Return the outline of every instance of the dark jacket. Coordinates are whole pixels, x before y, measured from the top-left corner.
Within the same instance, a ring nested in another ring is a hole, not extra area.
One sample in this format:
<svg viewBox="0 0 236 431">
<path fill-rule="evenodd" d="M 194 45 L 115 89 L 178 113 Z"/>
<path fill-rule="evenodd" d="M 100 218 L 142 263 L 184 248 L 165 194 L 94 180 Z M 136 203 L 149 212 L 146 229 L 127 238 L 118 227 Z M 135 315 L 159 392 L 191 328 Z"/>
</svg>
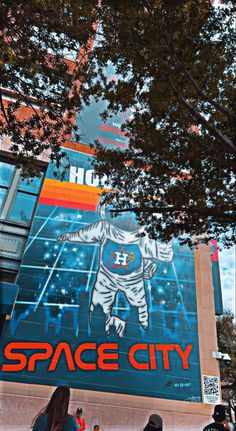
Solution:
<svg viewBox="0 0 236 431">
<path fill-rule="evenodd" d="M 163 430 L 162 426 L 161 428 L 155 428 L 149 425 L 147 425 L 144 429 L 143 431 L 163 431 Z"/>
<path fill-rule="evenodd" d="M 48 419 L 47 417 L 47 413 L 46 413 L 39 416 L 34 425 L 32 431 L 46 431 L 47 429 L 47 423 Z M 62 428 L 62 431 L 77 431 L 77 426 L 75 418 L 71 415 L 67 415 Z"/>
</svg>

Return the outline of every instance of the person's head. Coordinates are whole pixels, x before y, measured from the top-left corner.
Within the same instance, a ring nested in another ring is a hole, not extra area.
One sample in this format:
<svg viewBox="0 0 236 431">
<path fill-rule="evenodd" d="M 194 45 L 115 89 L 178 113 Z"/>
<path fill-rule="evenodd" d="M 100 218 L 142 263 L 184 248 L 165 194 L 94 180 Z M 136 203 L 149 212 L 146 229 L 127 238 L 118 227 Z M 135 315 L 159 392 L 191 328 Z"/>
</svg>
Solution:
<svg viewBox="0 0 236 431">
<path fill-rule="evenodd" d="M 163 431 L 163 421 L 161 417 L 157 414 L 152 414 L 149 418 L 148 424 L 146 426 L 143 431 Z"/>
<path fill-rule="evenodd" d="M 41 410 L 34 420 L 32 426 L 33 426 L 39 416 L 45 412 L 48 416 L 48 430 L 53 431 L 60 431 L 62 428 L 65 419 L 68 413 L 69 402 L 70 398 L 70 389 L 65 386 L 58 386 L 53 393 L 49 402 L 47 406 Z"/>
<path fill-rule="evenodd" d="M 224 405 L 216 405 L 214 408 L 214 412 L 212 416 L 215 422 L 220 423 L 224 423 L 226 419 L 226 409 Z"/>
<path fill-rule="evenodd" d="M 83 411 L 81 407 L 78 407 L 76 411 L 76 417 L 78 418 L 82 417 Z"/>
<path fill-rule="evenodd" d="M 100 429 L 99 425 L 94 425 L 94 431 L 99 431 Z"/>
</svg>

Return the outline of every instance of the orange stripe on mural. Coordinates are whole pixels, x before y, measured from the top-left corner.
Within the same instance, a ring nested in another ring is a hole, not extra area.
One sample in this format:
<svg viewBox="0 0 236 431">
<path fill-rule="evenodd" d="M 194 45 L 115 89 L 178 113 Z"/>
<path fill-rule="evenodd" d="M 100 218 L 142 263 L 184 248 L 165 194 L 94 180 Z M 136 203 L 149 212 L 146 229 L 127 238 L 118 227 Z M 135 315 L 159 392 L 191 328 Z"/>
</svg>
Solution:
<svg viewBox="0 0 236 431">
<path fill-rule="evenodd" d="M 85 191 L 93 191 L 99 193 L 100 193 L 105 190 L 106 191 L 110 190 L 107 188 L 96 187 L 82 184 L 78 184 L 70 182 L 57 180 L 46 178 L 44 181 L 42 192 L 45 186 L 52 186 L 58 188 L 75 190 L 78 189 Z"/>
<path fill-rule="evenodd" d="M 93 203 L 97 204 L 100 197 L 101 196 L 97 193 L 81 191 L 80 190 L 71 192 L 68 193 L 68 190 L 59 190 L 61 189 L 55 191 L 55 187 L 53 190 L 50 186 L 45 189 L 45 193 L 43 193 L 42 197 L 49 198 L 55 198 L 61 200 L 65 199 L 65 200 L 74 202 L 79 201 L 84 202 Z"/>
<path fill-rule="evenodd" d="M 41 204 L 56 206 L 58 206 L 66 208 L 80 209 L 85 210 L 96 212 L 97 208 L 97 206 L 96 205 L 88 204 L 80 202 L 74 202 L 63 200 L 57 199 L 53 199 L 40 197 L 39 202 Z"/>
<path fill-rule="evenodd" d="M 87 209 L 88 210 L 94 211 L 99 203 L 100 197 L 103 191 L 108 189 L 85 185 L 78 184 L 51 179 L 45 179 L 41 193 L 39 203 L 44 204 L 61 206 L 73 208 Z"/>
<path fill-rule="evenodd" d="M 68 141 L 64 143 L 63 143 L 62 147 L 75 151 L 80 152 L 85 154 L 94 155 L 95 155 L 96 152 L 95 149 L 89 147 L 88 145 L 79 143 L 79 142 Z"/>
</svg>

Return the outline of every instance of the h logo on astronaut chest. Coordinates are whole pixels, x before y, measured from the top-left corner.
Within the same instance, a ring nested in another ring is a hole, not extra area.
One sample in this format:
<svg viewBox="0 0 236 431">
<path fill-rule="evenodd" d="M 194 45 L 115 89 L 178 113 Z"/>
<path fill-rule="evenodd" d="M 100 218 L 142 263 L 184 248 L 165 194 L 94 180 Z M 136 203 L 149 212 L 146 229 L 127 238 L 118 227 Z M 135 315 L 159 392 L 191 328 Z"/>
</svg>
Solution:
<svg viewBox="0 0 236 431">
<path fill-rule="evenodd" d="M 134 261 L 135 257 L 135 253 L 131 251 L 127 253 L 127 251 L 126 253 L 122 247 L 120 250 L 120 251 L 111 252 L 111 256 L 109 260 L 109 266 L 111 266 L 111 268 L 120 268 L 125 267 L 128 271 L 129 267 L 129 264 Z M 114 260 L 115 258 L 115 262 Z"/>
<path fill-rule="evenodd" d="M 103 263 L 107 269 L 111 272 L 121 275 L 126 275 L 138 269 L 142 264 L 142 258 L 138 244 L 128 244 L 122 245 L 115 242 L 109 239 L 105 243 L 102 254 L 102 259 Z"/>
</svg>

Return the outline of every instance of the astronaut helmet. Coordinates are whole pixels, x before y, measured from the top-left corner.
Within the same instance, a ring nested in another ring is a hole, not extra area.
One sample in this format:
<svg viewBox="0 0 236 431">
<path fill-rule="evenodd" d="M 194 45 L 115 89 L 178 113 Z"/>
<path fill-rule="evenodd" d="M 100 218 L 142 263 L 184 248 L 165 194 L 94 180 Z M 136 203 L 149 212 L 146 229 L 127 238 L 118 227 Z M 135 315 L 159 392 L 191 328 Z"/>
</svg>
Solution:
<svg viewBox="0 0 236 431">
<path fill-rule="evenodd" d="M 141 227 L 138 221 L 134 212 L 130 211 L 126 211 L 118 213 L 114 213 L 114 207 L 111 205 L 99 205 L 98 211 L 101 218 L 108 221 L 113 225 L 118 228 L 122 230 L 132 232 L 140 230 Z"/>
</svg>

